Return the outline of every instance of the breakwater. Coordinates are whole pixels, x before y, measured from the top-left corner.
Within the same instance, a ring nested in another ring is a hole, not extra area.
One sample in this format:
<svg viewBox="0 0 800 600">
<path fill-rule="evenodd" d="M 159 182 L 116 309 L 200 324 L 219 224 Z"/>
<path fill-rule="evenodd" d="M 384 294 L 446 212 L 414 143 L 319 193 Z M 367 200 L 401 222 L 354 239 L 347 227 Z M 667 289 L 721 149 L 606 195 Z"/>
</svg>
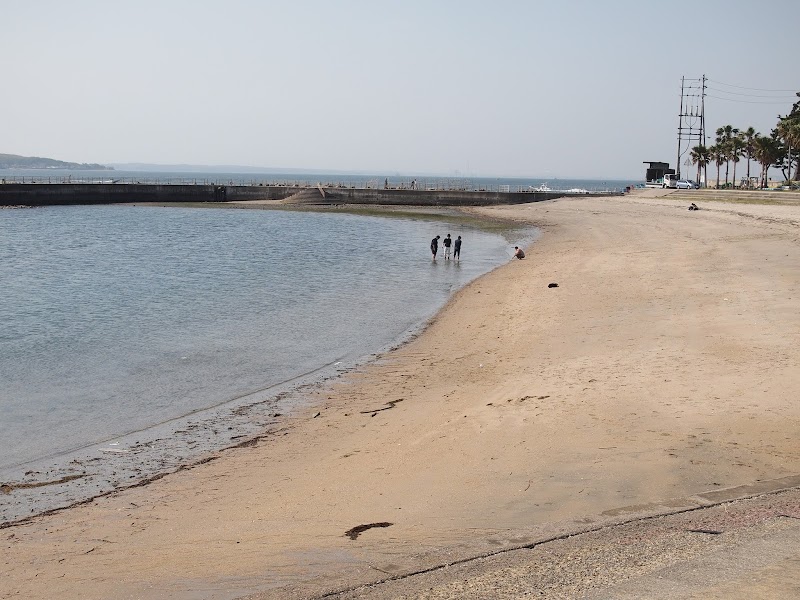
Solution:
<svg viewBox="0 0 800 600">
<path fill-rule="evenodd" d="M 0 183 L 0 206 L 32 206 L 134 203 L 215 203 L 253 201 L 270 201 L 305 204 L 360 204 L 438 206 L 479 206 L 528 203 L 572 195 L 566 191 L 523 191 L 509 192 L 489 191 L 390 189 L 330 187 L 321 186 L 313 187 L 257 185 L 166 184 L 63 183 Z M 619 195 L 614 192 L 583 192 L 579 195 Z"/>
</svg>

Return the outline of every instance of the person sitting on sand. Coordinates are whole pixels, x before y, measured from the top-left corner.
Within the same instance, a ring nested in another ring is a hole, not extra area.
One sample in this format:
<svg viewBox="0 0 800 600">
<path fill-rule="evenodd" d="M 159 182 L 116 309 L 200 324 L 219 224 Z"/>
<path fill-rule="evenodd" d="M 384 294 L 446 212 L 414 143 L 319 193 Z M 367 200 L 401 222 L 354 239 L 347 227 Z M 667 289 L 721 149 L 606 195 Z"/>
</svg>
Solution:
<svg viewBox="0 0 800 600">
<path fill-rule="evenodd" d="M 518 259 L 524 259 L 525 255 L 524 251 L 520 248 L 516 246 L 514 248 L 514 257 Z"/>
</svg>

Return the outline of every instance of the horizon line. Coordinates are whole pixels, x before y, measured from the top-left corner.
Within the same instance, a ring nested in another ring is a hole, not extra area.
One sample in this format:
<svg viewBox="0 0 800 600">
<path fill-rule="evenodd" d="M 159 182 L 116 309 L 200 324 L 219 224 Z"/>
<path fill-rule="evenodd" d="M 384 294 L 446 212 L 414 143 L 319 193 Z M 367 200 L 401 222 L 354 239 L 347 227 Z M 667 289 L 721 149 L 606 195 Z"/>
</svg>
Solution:
<svg viewBox="0 0 800 600">
<path fill-rule="evenodd" d="M 343 175 L 360 175 L 382 177 L 427 177 L 450 178 L 482 178 L 539 179 L 543 180 L 554 179 L 610 181 L 644 180 L 642 177 L 603 176 L 605 177 L 551 175 L 545 176 L 501 174 L 454 173 L 415 171 L 390 169 L 384 170 L 365 170 L 295 167 L 264 167 L 248 165 L 173 163 L 160 163 L 134 162 L 109 162 L 97 163 L 105 166 L 118 167 L 146 167 L 158 169 L 172 169 L 177 170 L 186 169 L 197 170 L 201 169 L 221 172 L 245 174 L 253 173 L 274 174 L 292 174 Z M 237 171 L 232 169 L 245 169 L 245 171 Z"/>
</svg>

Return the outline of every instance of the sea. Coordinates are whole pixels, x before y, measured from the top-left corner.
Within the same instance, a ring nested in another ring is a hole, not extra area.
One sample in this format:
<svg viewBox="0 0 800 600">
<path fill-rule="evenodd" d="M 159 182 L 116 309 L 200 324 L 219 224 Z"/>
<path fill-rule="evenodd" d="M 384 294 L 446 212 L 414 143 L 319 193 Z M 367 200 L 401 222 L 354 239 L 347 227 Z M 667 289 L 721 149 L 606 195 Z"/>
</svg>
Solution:
<svg viewBox="0 0 800 600">
<path fill-rule="evenodd" d="M 387 186 L 393 188 L 440 189 L 519 192 L 546 188 L 556 191 L 618 192 L 637 184 L 644 184 L 643 180 L 545 178 L 499 177 L 475 177 L 458 173 L 446 176 L 388 173 L 384 174 L 287 172 L 237 172 L 190 170 L 118 170 L 16 169 L 0 169 L 0 180 L 10 183 L 111 183 L 246 185 L 282 185 L 287 186 L 324 185 L 361 188 L 375 188 Z"/>
<path fill-rule="evenodd" d="M 511 259 L 513 245 L 527 245 L 537 238 L 535 228 L 487 228 L 454 212 L 437 215 L 406 213 L 378 217 L 340 212 L 104 205 L 0 210 L 0 493 L 0 522 L 11 522 L 141 483 L 281 426 L 281 418 L 308 408 L 308 390 L 374 359 L 412 337 L 464 285 Z M 461 261 L 431 260 L 429 240 L 448 234 L 463 237 Z M 164 173 L 133 173 L 140 180 L 164 179 Z M 234 173 L 212 173 L 203 179 L 233 180 Z M 3 178 L 31 175 L 0 171 Z M 577 180 L 571 186 L 588 187 L 592 182 Z M 252 174 L 238 174 L 240 184 Z M 89 177 L 79 170 L 70 177 Z"/>
</svg>

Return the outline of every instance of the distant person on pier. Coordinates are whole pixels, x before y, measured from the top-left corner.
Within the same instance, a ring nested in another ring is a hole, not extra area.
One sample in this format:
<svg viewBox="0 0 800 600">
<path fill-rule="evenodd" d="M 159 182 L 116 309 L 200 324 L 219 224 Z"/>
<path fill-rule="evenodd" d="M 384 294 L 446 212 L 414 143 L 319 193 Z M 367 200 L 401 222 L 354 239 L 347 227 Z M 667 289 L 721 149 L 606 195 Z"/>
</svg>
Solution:
<svg viewBox="0 0 800 600">
<path fill-rule="evenodd" d="M 384 189 L 388 189 L 388 178 L 385 178 L 384 187 Z"/>
<path fill-rule="evenodd" d="M 443 240 L 444 252 L 444 256 L 445 260 L 450 260 L 451 255 L 451 251 L 452 239 L 449 232 Z"/>
<path fill-rule="evenodd" d="M 437 236 L 432 239 L 430 245 L 430 249 L 432 253 L 432 257 L 434 261 L 436 260 L 436 256 L 438 251 L 438 241 L 440 237 L 438 234 Z"/>
<path fill-rule="evenodd" d="M 525 254 L 523 250 L 515 245 L 514 250 L 514 257 L 521 260 L 525 258 Z"/>
<path fill-rule="evenodd" d="M 461 246 L 462 242 L 460 234 L 454 242 L 453 257 L 456 261 L 460 261 L 460 254 Z"/>
</svg>

